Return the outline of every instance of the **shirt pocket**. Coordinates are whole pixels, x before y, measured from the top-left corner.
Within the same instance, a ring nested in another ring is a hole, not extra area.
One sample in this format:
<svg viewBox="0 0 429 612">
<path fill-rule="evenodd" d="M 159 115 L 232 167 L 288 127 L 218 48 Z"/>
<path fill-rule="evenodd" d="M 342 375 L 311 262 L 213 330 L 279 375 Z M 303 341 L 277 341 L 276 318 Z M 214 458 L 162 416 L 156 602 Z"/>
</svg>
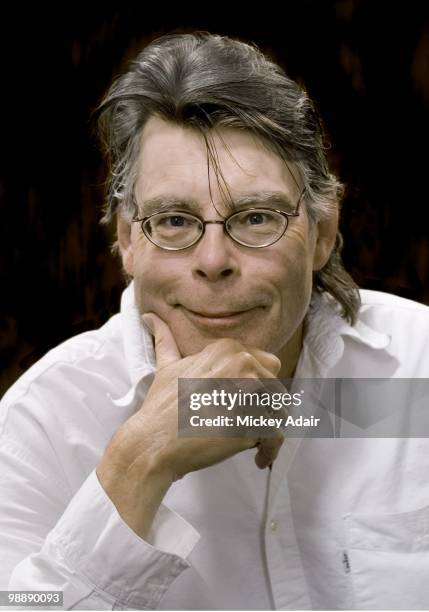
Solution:
<svg viewBox="0 0 429 612">
<path fill-rule="evenodd" d="M 353 603 L 356 609 L 407 609 L 412 610 L 429 609 L 429 506 L 417 510 L 402 513 L 386 514 L 349 514 L 343 517 L 345 526 L 347 549 L 345 555 L 347 571 L 349 575 Z"/>
</svg>

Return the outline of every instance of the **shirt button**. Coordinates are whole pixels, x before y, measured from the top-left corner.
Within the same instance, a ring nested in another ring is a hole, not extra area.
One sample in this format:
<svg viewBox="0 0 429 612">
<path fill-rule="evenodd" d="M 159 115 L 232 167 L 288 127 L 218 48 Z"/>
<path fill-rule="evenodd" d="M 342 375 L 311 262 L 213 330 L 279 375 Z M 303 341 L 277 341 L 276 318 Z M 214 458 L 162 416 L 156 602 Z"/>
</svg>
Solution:
<svg viewBox="0 0 429 612">
<path fill-rule="evenodd" d="M 278 525 L 277 521 L 273 520 L 271 520 L 270 523 L 270 529 L 273 533 L 274 532 L 277 530 Z"/>
</svg>

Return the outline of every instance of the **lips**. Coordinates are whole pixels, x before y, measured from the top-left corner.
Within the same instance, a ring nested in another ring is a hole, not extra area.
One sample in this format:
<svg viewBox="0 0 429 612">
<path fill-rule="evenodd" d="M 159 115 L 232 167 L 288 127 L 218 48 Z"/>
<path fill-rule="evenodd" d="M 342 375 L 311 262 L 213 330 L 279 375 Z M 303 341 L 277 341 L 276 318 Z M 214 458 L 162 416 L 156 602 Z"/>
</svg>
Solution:
<svg viewBox="0 0 429 612">
<path fill-rule="evenodd" d="M 236 309 L 210 310 L 196 310 L 187 308 L 182 305 L 178 305 L 186 318 L 195 326 L 203 330 L 211 332 L 217 331 L 222 333 L 244 325 L 248 325 L 258 311 L 263 307 L 259 306 L 249 307 L 240 310 Z"/>
<path fill-rule="evenodd" d="M 250 308 L 242 310 L 236 310 L 216 312 L 202 311 L 195 310 L 186 308 L 187 311 L 197 316 L 210 319 L 224 318 L 228 318 L 240 315 L 251 310 L 254 308 Z"/>
</svg>

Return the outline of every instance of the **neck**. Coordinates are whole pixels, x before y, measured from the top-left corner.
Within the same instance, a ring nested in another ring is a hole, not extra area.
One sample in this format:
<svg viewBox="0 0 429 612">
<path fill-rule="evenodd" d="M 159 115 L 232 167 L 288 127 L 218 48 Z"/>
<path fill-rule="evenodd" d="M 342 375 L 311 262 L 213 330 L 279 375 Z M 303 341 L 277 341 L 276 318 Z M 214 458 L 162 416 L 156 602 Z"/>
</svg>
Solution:
<svg viewBox="0 0 429 612">
<path fill-rule="evenodd" d="M 293 378 L 302 347 L 303 325 L 302 322 L 293 335 L 277 354 L 282 364 L 278 377 L 282 379 L 287 378 Z"/>
</svg>

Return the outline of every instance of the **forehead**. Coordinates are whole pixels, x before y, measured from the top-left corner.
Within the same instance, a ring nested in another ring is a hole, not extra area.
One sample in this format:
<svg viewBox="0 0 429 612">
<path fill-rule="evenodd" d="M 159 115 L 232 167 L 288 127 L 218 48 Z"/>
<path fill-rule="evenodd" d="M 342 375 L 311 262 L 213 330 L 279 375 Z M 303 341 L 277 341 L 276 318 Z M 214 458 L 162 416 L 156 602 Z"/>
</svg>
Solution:
<svg viewBox="0 0 429 612">
<path fill-rule="evenodd" d="M 136 199 L 139 204 L 152 199 L 165 198 L 191 200 L 200 204 L 202 208 L 210 205 L 223 206 L 226 196 L 234 200 L 253 193 L 273 191 L 283 193 L 291 201 L 297 200 L 300 190 L 300 179 L 296 168 L 291 164 L 286 165 L 280 157 L 266 147 L 263 142 L 248 132 L 224 127 L 209 135 L 216 158 L 216 165 L 222 174 L 222 178 L 217 177 L 214 165 L 208 162 L 208 152 L 203 136 L 196 130 L 166 122 L 153 116 L 144 127 L 141 136 L 136 185 Z"/>
</svg>

